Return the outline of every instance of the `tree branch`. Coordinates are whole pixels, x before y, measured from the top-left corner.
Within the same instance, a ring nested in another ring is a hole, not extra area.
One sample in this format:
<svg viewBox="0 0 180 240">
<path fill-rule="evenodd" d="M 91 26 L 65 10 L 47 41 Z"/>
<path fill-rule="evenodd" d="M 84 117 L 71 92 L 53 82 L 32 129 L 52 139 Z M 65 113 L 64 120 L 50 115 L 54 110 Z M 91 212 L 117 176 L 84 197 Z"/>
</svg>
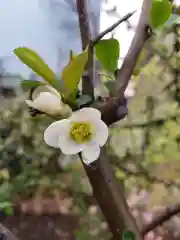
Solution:
<svg viewBox="0 0 180 240">
<path fill-rule="evenodd" d="M 103 149 L 101 149 L 101 155 L 99 159 L 90 165 L 88 166 L 84 164 L 83 165 L 88 177 L 91 184 L 93 193 L 108 223 L 109 228 L 112 233 L 114 240 L 120 240 L 126 227 L 127 228 L 133 231 L 136 235 L 139 240 L 143 240 L 140 233 L 133 218 L 129 212 L 128 207 L 124 198 L 123 191 L 121 191 L 120 187 L 117 183 L 115 175 Z M 88 20 L 86 9 L 86 0 L 76 0 L 77 7 L 79 18 L 79 23 L 81 34 L 82 44 L 85 48 L 86 42 L 91 42 L 89 25 L 87 24 Z M 89 82 L 92 82 L 93 75 L 92 72 L 94 68 L 92 60 L 87 66 L 86 70 L 89 75 L 82 78 L 85 83 L 87 76 Z M 88 87 L 84 82 L 83 87 L 83 91 L 86 92 Z M 92 49 L 89 53 L 89 58 L 92 59 L 93 52 Z"/>
<path fill-rule="evenodd" d="M 102 32 L 92 41 L 93 45 L 97 44 L 105 35 L 113 31 L 117 26 L 126 21 L 135 13 L 135 11 L 130 13 L 129 13 L 124 16 L 124 17 L 120 19 L 115 23 L 111 26 Z"/>
<path fill-rule="evenodd" d="M 131 45 L 122 65 L 121 69 L 118 71 L 117 76 L 118 90 L 116 96 L 116 97 L 110 99 L 106 103 L 101 105 L 97 108 L 101 110 L 102 116 L 102 120 L 108 124 L 109 125 L 118 121 L 124 117 L 127 113 L 126 109 L 126 103 L 124 97 L 124 92 L 129 82 L 140 53 L 145 43 L 149 38 L 152 35 L 149 35 L 149 27 L 148 29 L 149 23 L 149 18 L 151 6 L 151 1 L 147 0 L 144 0 L 143 2 L 141 14 L 140 16 L 138 25 Z"/>
<path fill-rule="evenodd" d="M 131 176 L 142 177 L 148 181 L 149 182 L 154 184 L 155 183 L 161 184 L 165 186 L 166 187 L 175 187 L 179 189 L 180 189 L 180 184 L 177 183 L 172 181 L 167 181 L 150 175 L 149 173 L 142 165 L 138 164 L 137 166 L 139 169 L 139 171 L 136 171 L 132 170 L 125 166 L 121 165 L 118 164 L 118 167 L 124 171 L 127 175 Z M 136 163 L 135 164 L 136 166 Z"/>
<path fill-rule="evenodd" d="M 148 31 L 147 27 L 149 26 L 150 15 L 151 3 L 153 1 L 145 0 L 144 0 L 142 6 L 141 13 L 138 25 L 135 34 L 128 52 L 125 58 L 121 68 L 117 77 L 119 84 L 118 92 L 120 96 L 121 95 L 123 94 L 127 86 L 132 74 L 137 61 L 140 53 L 145 43 L 149 38 L 150 37 Z"/>
<path fill-rule="evenodd" d="M 167 207 L 165 211 L 161 215 L 157 217 L 153 220 L 152 221 L 152 222 L 148 224 L 143 228 L 141 232 L 142 232 L 143 236 L 144 236 L 149 232 L 160 226 L 165 222 L 169 220 L 175 215 L 180 213 L 180 204 L 176 204 L 176 205 L 169 207 Z"/>
<path fill-rule="evenodd" d="M 88 62 L 86 66 L 87 75 L 83 76 L 83 80 L 82 84 L 83 94 L 88 95 L 92 97 L 93 100 L 94 98 L 94 78 L 95 74 L 94 69 L 94 58 L 93 47 L 90 40 L 91 40 L 91 35 L 89 21 L 88 22 L 87 4 L 86 0 L 82 1 L 83 0 L 76 0 L 76 4 L 77 8 L 79 23 L 81 38 L 82 46 L 83 50 L 89 45 L 89 53 Z"/>
<path fill-rule="evenodd" d="M 101 149 L 101 154 L 100 158 L 89 166 L 84 165 L 84 167 L 92 187 L 93 194 L 95 197 L 107 221 L 110 230 L 113 236 L 113 240 L 118 240 L 122 238 L 123 233 L 125 229 L 129 229 L 134 232 L 138 240 L 143 240 L 141 235 L 134 219 L 130 213 L 128 206 L 124 197 L 124 189 L 123 184 L 119 185 L 116 179 L 115 174 L 110 164 L 108 156 L 105 151 L 105 149 Z"/>
<path fill-rule="evenodd" d="M 121 127 L 126 129 L 141 128 L 159 127 L 164 125 L 167 121 L 174 120 L 178 120 L 176 119 L 180 118 L 180 113 L 175 114 L 170 116 L 165 117 L 167 118 L 159 118 L 146 122 L 144 122 L 140 123 L 142 122 L 137 123 L 127 124 L 122 125 Z"/>
</svg>

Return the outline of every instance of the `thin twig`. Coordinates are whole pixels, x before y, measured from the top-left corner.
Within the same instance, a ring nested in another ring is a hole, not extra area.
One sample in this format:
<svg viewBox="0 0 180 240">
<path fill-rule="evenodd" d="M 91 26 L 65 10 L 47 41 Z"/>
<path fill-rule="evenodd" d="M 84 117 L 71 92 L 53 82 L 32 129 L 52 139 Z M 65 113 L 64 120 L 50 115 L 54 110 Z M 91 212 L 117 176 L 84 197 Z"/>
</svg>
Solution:
<svg viewBox="0 0 180 240">
<path fill-rule="evenodd" d="M 149 173 L 142 165 L 138 164 L 137 167 L 138 168 L 140 168 L 139 171 L 135 171 L 130 169 L 129 168 L 118 164 L 118 167 L 124 171 L 127 175 L 132 176 L 140 177 L 145 179 L 149 182 L 154 184 L 155 183 L 164 185 L 166 187 L 177 187 L 175 188 L 180 189 L 180 184 L 177 183 L 172 181 L 169 181 L 157 178 L 158 177 L 150 176 Z M 136 163 L 135 164 L 136 166 Z"/>
<path fill-rule="evenodd" d="M 129 154 L 125 156 L 121 159 L 111 150 L 108 154 L 109 159 L 111 159 L 112 163 L 117 167 L 124 171 L 128 176 L 132 176 L 144 178 L 147 181 L 151 183 L 155 183 L 164 185 L 166 187 L 174 187 L 178 189 L 180 189 L 180 184 L 170 180 L 166 180 L 150 175 L 149 171 L 140 163 L 134 160 L 137 159 L 140 161 L 143 161 L 143 156 L 141 155 L 134 155 Z M 133 170 L 128 167 L 125 165 L 127 162 L 132 163 L 136 170 Z"/>
<path fill-rule="evenodd" d="M 102 32 L 92 41 L 93 45 L 97 44 L 105 35 L 113 31 L 117 26 L 126 21 L 137 11 L 133 11 L 133 12 L 127 14 L 122 18 L 120 19 L 115 23 L 111 26 L 107 28 L 107 29 Z"/>
<path fill-rule="evenodd" d="M 175 114 L 170 116 L 165 117 L 167 118 L 158 118 L 147 122 L 127 124 L 121 125 L 121 127 L 127 129 L 138 128 L 142 128 L 157 127 L 163 126 L 167 121 L 174 120 L 178 120 L 176 119 L 180 118 L 180 113 Z"/>
<path fill-rule="evenodd" d="M 180 213 L 180 204 L 176 204 L 176 205 L 169 207 L 167 207 L 165 211 L 159 216 L 158 216 L 154 219 L 141 230 L 143 231 L 141 231 L 143 236 L 144 236 L 149 232 L 160 226 L 165 222 L 169 220 L 175 215 Z"/>
</svg>

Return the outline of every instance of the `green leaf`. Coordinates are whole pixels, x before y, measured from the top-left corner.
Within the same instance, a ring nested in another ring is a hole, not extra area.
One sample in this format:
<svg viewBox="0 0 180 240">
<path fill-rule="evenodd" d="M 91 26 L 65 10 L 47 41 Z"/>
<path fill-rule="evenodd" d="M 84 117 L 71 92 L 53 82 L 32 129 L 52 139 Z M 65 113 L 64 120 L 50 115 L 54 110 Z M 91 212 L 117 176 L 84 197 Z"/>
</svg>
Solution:
<svg viewBox="0 0 180 240">
<path fill-rule="evenodd" d="M 77 90 L 78 86 L 79 83 L 84 71 L 86 63 L 87 63 L 88 59 L 88 49 L 77 55 L 73 57 L 73 58 L 66 66 L 63 70 L 62 75 L 62 79 L 64 83 L 64 87 L 68 90 L 68 92 L 72 94 L 72 98 L 74 98 L 74 96 Z"/>
<path fill-rule="evenodd" d="M 119 41 L 117 39 L 111 38 L 112 39 L 108 39 L 100 40 L 96 46 L 95 45 L 96 52 L 96 56 L 97 58 L 104 68 L 110 72 L 114 72 L 117 69 L 118 65 L 118 61 L 119 57 L 120 49 Z"/>
<path fill-rule="evenodd" d="M 154 28 L 154 29 L 162 25 L 168 20 L 171 15 L 172 11 L 172 4 L 168 1 L 170 0 L 152 0 L 152 6 L 150 14 L 150 20 L 152 28 Z"/>
<path fill-rule="evenodd" d="M 53 72 L 40 56 L 34 51 L 28 48 L 24 47 L 20 47 L 15 49 L 14 48 L 14 52 L 17 57 L 30 68 L 40 76 L 50 83 L 53 86 L 58 90 L 59 90 L 58 84 L 55 73 Z"/>
<path fill-rule="evenodd" d="M 80 108 L 83 104 L 84 105 L 90 103 L 92 100 L 92 98 L 88 95 L 83 95 L 79 97 L 76 102 Z"/>
<path fill-rule="evenodd" d="M 102 72 L 98 72 L 97 75 L 99 75 L 101 78 L 102 82 L 105 82 L 110 80 L 114 81 L 115 79 L 114 74 L 110 73 L 107 74 L 107 72 L 100 71 Z"/>
<path fill-rule="evenodd" d="M 62 73 L 58 73 L 60 74 L 57 74 L 57 79 L 62 92 L 64 96 L 70 96 L 71 94 L 71 92 L 66 88 L 63 80 L 62 79 Z"/>
<path fill-rule="evenodd" d="M 104 84 L 109 91 L 112 96 L 116 96 L 115 95 L 117 92 L 117 83 L 114 81 L 106 81 Z"/>
<path fill-rule="evenodd" d="M 173 26 L 175 24 L 179 24 L 180 22 L 180 16 L 176 14 L 172 14 L 166 23 L 165 22 L 165 27 L 169 28 Z"/>
<path fill-rule="evenodd" d="M 10 199 L 10 195 L 11 193 L 12 187 L 8 182 L 4 182 L 4 183 L 0 185 L 0 203 L 1 203 L 7 200 L 8 199 Z"/>
<path fill-rule="evenodd" d="M 136 238 L 135 234 L 131 231 L 127 230 L 129 231 L 124 231 L 123 236 L 123 240 L 136 240 Z"/>
<path fill-rule="evenodd" d="M 5 212 L 7 216 L 12 216 L 14 211 L 12 205 L 10 206 L 5 208 L 4 211 Z"/>
<path fill-rule="evenodd" d="M 0 209 L 3 210 L 7 208 L 12 207 L 12 203 L 8 202 L 0 202 Z"/>
<path fill-rule="evenodd" d="M 48 84 L 39 81 L 31 80 L 22 80 L 20 84 L 21 84 L 21 88 L 25 91 L 26 91 L 32 88 L 35 88 L 42 85 L 46 85 Z"/>
</svg>

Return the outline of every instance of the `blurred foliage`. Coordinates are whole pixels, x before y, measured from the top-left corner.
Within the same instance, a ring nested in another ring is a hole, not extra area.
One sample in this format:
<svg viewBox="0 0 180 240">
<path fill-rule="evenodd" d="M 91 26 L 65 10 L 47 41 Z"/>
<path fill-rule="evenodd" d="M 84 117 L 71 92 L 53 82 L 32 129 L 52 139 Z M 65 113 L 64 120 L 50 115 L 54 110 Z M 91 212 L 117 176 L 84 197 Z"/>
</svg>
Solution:
<svg viewBox="0 0 180 240">
<path fill-rule="evenodd" d="M 180 177 L 179 172 L 180 164 L 179 160 L 180 154 L 180 111 L 179 106 L 180 100 L 177 96 L 180 91 L 179 85 L 180 75 L 178 62 L 180 49 L 176 47 L 180 41 L 180 29 L 179 24 L 174 24 L 171 30 L 164 29 L 158 32 L 156 37 L 154 37 L 145 45 L 145 50 L 151 54 L 146 56 L 142 61 L 141 72 L 131 80 L 136 82 L 136 94 L 131 101 L 129 105 L 129 116 L 119 124 L 119 131 L 116 129 L 113 130 L 112 147 L 114 152 L 120 157 L 119 164 L 120 178 L 125 179 L 125 183 L 130 192 L 134 184 L 141 189 L 143 188 L 150 189 L 150 194 L 148 198 L 147 205 L 149 201 L 151 207 L 156 205 L 163 206 L 170 204 L 177 203 L 179 198 Z M 122 164 L 128 168 L 129 172 L 121 168 Z M 122 147 L 117 148 L 118 144 Z M 129 178 L 125 177 L 128 173 Z"/>
<path fill-rule="evenodd" d="M 34 119 L 30 117 L 27 107 L 26 108 L 23 99 L 4 100 L 2 99 L 3 105 L 2 103 L 0 111 L 1 113 L 1 123 L 0 130 L 1 134 L 0 143 L 0 156 L 1 178 L 9 182 L 13 181 L 13 185 L 15 183 L 16 192 L 21 194 L 22 193 L 26 194 L 26 188 L 29 192 L 31 186 L 35 188 L 35 186 L 43 175 L 43 171 L 48 171 L 41 167 L 45 166 L 51 159 L 55 153 L 44 144 L 43 138 L 43 134 L 44 126 L 47 126 L 49 120 L 46 120 L 43 125 L 39 118 Z M 5 175 L 4 168 L 7 171 Z"/>
</svg>

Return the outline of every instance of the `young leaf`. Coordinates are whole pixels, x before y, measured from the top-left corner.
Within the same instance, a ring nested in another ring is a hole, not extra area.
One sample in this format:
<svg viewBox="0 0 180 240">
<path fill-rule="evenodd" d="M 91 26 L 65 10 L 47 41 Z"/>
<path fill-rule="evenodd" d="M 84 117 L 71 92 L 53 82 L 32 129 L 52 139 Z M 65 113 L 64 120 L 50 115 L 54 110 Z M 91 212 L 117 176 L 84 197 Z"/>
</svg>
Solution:
<svg viewBox="0 0 180 240">
<path fill-rule="evenodd" d="M 44 61 L 36 52 L 28 48 L 24 47 L 19 47 L 14 50 L 15 55 L 24 63 L 35 72 L 40 76 L 50 83 L 53 86 L 57 88 L 58 88 L 57 85 L 58 87 L 56 76 L 55 74 Z"/>
<path fill-rule="evenodd" d="M 109 93 L 113 96 L 116 94 L 117 90 L 117 85 L 115 81 L 106 81 L 104 84 L 109 91 Z"/>
<path fill-rule="evenodd" d="M 71 92 L 65 87 L 64 82 L 62 79 L 62 73 L 58 73 L 60 74 L 57 74 L 57 80 L 61 89 L 62 94 L 65 96 L 66 96 L 66 99 L 68 95 L 69 97 L 71 94 Z"/>
<path fill-rule="evenodd" d="M 117 39 L 111 38 L 112 39 L 108 39 L 100 40 L 96 46 L 95 45 L 96 52 L 96 56 L 97 58 L 104 68 L 110 72 L 114 72 L 118 65 L 118 61 L 119 57 L 120 49 L 119 41 Z"/>
<path fill-rule="evenodd" d="M 180 24 L 180 16 L 176 14 L 172 14 L 168 20 L 165 24 L 166 29 L 167 28 L 171 28 L 174 24 Z"/>
<path fill-rule="evenodd" d="M 162 25 L 168 20 L 171 15 L 172 11 L 172 5 L 169 0 L 152 0 L 152 6 L 150 14 L 150 20 L 152 28 L 154 28 L 154 29 Z"/>
<path fill-rule="evenodd" d="M 64 83 L 64 87 L 71 93 L 76 93 L 78 86 L 80 80 L 83 74 L 85 66 L 87 62 L 88 58 L 88 49 L 78 55 L 74 56 L 73 58 L 66 66 L 63 70 L 62 75 L 62 79 Z"/>
<path fill-rule="evenodd" d="M 12 216 L 14 212 L 12 205 L 11 206 L 4 208 L 4 211 L 7 216 Z"/>
<path fill-rule="evenodd" d="M 69 61 L 72 61 L 74 57 L 74 55 L 72 49 L 70 49 L 69 56 Z"/>
<path fill-rule="evenodd" d="M 79 97 L 76 102 L 79 107 L 80 107 L 87 104 L 91 103 L 92 99 L 89 95 L 83 95 Z"/>
<path fill-rule="evenodd" d="M 135 234 L 131 231 L 124 231 L 123 236 L 123 240 L 136 240 L 136 238 Z"/>
<path fill-rule="evenodd" d="M 12 207 L 12 203 L 11 203 L 7 201 L 2 201 L 4 202 L 0 202 L 0 210 L 4 210 L 6 208 Z"/>
<path fill-rule="evenodd" d="M 46 85 L 46 83 L 41 82 L 33 80 L 22 80 L 20 84 L 21 84 L 21 88 L 25 91 L 26 91 L 32 88 L 35 88 L 41 85 Z"/>
</svg>

